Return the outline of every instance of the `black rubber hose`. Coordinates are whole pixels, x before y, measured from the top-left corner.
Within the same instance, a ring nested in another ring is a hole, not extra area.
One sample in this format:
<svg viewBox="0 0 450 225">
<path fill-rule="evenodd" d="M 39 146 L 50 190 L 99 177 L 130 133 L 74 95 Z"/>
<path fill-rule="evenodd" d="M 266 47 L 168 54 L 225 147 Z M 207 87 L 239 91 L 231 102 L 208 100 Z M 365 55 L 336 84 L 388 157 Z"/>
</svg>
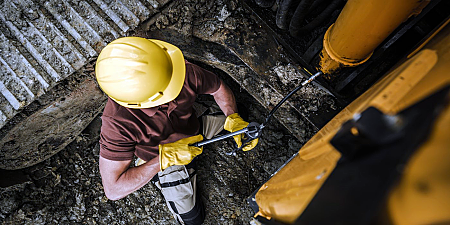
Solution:
<svg viewBox="0 0 450 225">
<path fill-rule="evenodd" d="M 291 23 L 289 29 L 291 36 L 297 37 L 302 35 L 312 30 L 322 24 L 342 2 L 344 0 L 333 0 L 315 19 L 304 26 L 303 27 L 299 25 L 293 24 L 291 20 Z"/>
<path fill-rule="evenodd" d="M 266 8 L 272 7 L 275 1 L 276 0 L 255 0 L 256 4 L 261 7 Z"/>
<path fill-rule="evenodd" d="M 289 30 L 292 36 L 296 36 L 297 35 L 292 35 L 293 31 L 298 28 L 300 27 L 310 8 L 314 0 L 302 0 L 297 7 L 293 16 L 290 23 Z"/>
<path fill-rule="evenodd" d="M 292 5 L 298 2 L 298 0 L 280 0 L 277 11 L 276 16 L 276 25 L 281 29 L 287 29 L 288 27 L 287 23 L 288 25 L 287 19 L 288 13 L 291 8 Z"/>
<path fill-rule="evenodd" d="M 331 0 L 315 0 L 312 4 L 308 13 L 307 12 L 307 16 L 312 12 L 318 8 L 320 6 L 325 5 L 327 4 L 323 2 L 328 2 Z M 323 7 L 324 8 L 327 6 Z"/>
<path fill-rule="evenodd" d="M 301 88 L 306 85 L 310 83 L 318 77 L 324 74 L 320 71 L 311 76 L 306 80 L 304 81 L 287 95 L 271 110 L 263 123 L 260 127 L 261 129 L 265 127 L 267 125 L 271 118 L 281 105 L 295 93 Z"/>
</svg>

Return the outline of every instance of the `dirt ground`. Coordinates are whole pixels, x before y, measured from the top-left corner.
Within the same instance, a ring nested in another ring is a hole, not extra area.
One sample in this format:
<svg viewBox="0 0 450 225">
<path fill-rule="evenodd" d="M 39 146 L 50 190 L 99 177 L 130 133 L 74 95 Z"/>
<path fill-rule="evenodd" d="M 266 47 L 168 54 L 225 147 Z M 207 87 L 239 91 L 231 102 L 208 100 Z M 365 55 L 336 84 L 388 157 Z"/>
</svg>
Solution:
<svg viewBox="0 0 450 225">
<path fill-rule="evenodd" d="M 154 185 L 148 184 L 139 190 L 118 201 L 111 201 L 105 197 L 98 168 L 99 146 L 98 142 L 101 123 L 100 115 L 70 144 L 66 148 L 43 162 L 23 170 L 30 178 L 29 182 L 0 189 L 0 224 L 176 224 L 167 207 L 159 191 Z M 300 132 L 304 138 L 300 141 L 274 118 L 265 129 L 257 147 L 248 152 L 240 152 L 234 156 L 225 155 L 234 148 L 232 139 L 221 141 L 205 146 L 203 154 L 197 158 L 199 192 L 205 204 L 206 212 L 206 224 L 250 224 L 254 213 L 250 208 L 246 199 L 298 150 L 315 132 L 308 124 Z M 233 30 L 239 25 L 243 9 L 240 6 L 239 1 L 174 1 L 172 6 L 148 23 L 148 30 L 163 29 L 169 26 L 185 34 L 190 34 L 207 41 L 224 42 L 224 29 Z M 221 77 L 231 87 L 238 101 L 248 108 L 249 121 L 262 123 L 269 112 L 224 72 L 205 66 Z M 281 83 L 288 83 L 291 78 L 282 76 Z M 275 73 L 280 71 L 280 65 L 275 65 Z M 319 100 L 323 97 L 319 95 L 315 98 Z"/>
<path fill-rule="evenodd" d="M 3 224 L 163 224 L 171 224 L 175 223 L 160 194 L 154 185 L 148 184 L 141 189 L 118 201 L 112 201 L 107 199 L 104 194 L 98 168 L 98 157 L 99 152 L 98 137 L 101 121 L 98 116 L 74 141 L 62 151 L 49 159 L 37 165 L 24 170 L 33 180 L 21 185 L 0 189 L 0 219 Z M 198 157 L 198 182 L 200 195 L 206 204 L 206 219 L 205 224 L 249 224 L 254 213 L 247 204 L 246 199 L 290 157 L 303 145 L 274 119 L 266 129 L 256 148 L 249 152 L 240 152 L 235 156 L 229 156 L 225 154 L 233 149 L 233 143 L 231 139 L 218 142 L 205 146 L 203 154 Z M 248 106 L 249 121 L 262 122 L 268 111 L 256 103 L 248 94 L 239 90 L 237 84 L 228 79 L 227 83 L 232 87 L 238 101 Z"/>
</svg>

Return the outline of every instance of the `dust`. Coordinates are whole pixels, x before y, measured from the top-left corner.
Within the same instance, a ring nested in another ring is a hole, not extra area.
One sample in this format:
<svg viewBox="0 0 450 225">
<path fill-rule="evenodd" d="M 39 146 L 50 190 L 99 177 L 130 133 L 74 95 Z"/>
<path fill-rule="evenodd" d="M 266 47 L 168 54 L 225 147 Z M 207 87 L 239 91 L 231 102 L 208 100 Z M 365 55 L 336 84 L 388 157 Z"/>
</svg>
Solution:
<svg viewBox="0 0 450 225">
<path fill-rule="evenodd" d="M 226 20 L 231 14 L 232 13 L 228 11 L 226 6 L 224 5 L 220 11 L 220 13 L 217 17 L 218 20 L 222 22 Z"/>
<path fill-rule="evenodd" d="M 23 170 L 30 178 L 29 182 L 14 187 L 0 188 L 0 223 L 7 224 L 67 224 L 72 223 L 99 224 L 176 224 L 158 189 L 152 184 L 148 184 L 139 190 L 118 201 L 110 201 L 105 197 L 98 168 L 99 146 L 98 141 L 101 123 L 100 117 L 97 117 L 76 139 L 63 150 L 49 159 L 36 165 Z M 247 204 L 246 199 L 282 165 L 284 161 L 296 153 L 303 143 L 299 141 L 280 124 L 273 120 L 266 128 L 256 148 L 248 152 L 240 152 L 235 156 L 227 156 L 226 153 L 235 149 L 232 139 L 221 141 L 205 146 L 203 154 L 197 158 L 198 179 L 199 193 L 206 206 L 206 220 L 204 224 L 248 224 L 254 213 Z M 237 101 L 248 107 L 249 121 L 263 121 L 267 114 L 267 110 L 246 93 L 239 91 L 239 84 L 226 80 L 236 95 Z"/>
<path fill-rule="evenodd" d="M 338 108 L 337 107 L 334 98 L 330 93 L 320 86 L 314 83 L 309 83 L 301 88 L 296 94 L 294 94 L 291 100 L 300 110 L 303 114 L 308 115 L 315 112 L 319 111 L 319 108 L 329 108 L 334 110 Z M 290 91 L 301 84 L 304 81 L 308 79 L 306 76 L 299 72 L 298 71 L 300 70 L 290 63 L 286 64 L 279 63 L 270 70 L 272 75 L 270 79 L 272 80 L 275 86 L 278 82 L 281 90 L 286 90 L 288 87 L 289 91 Z"/>
<path fill-rule="evenodd" d="M 304 78 L 297 70 L 292 64 L 282 65 L 279 61 L 276 66 L 271 69 L 276 75 L 280 80 L 282 84 L 286 86 L 292 83 L 297 84 Z"/>
<path fill-rule="evenodd" d="M 76 223 L 91 224 L 171 224 L 175 223 L 158 189 L 150 184 L 118 201 L 110 201 L 105 197 L 98 168 L 100 118 L 96 118 L 90 126 L 62 151 L 47 160 L 24 170 L 31 180 L 21 186 L 0 189 L 0 224 L 72 224 Z M 233 140 L 226 140 L 205 146 L 204 153 L 198 157 L 198 184 L 201 197 L 206 205 L 206 224 L 248 224 L 254 214 L 246 202 L 247 198 L 262 184 L 314 134 L 315 130 L 298 112 L 291 108 L 284 108 L 279 113 L 284 125 L 273 119 L 266 127 L 257 147 L 250 152 L 239 152 L 235 157 L 224 154 L 234 149 Z M 169 28 L 174 29 L 183 34 L 191 35 L 208 42 L 224 43 L 227 38 L 238 38 L 245 37 L 256 38 L 257 34 L 249 32 L 243 32 L 236 36 L 226 36 L 227 32 L 243 25 L 255 25 L 243 19 L 242 12 L 237 0 L 225 1 L 199 1 L 172 1 L 168 7 L 158 15 L 150 26 L 149 31 Z M 259 86 L 257 100 L 241 89 L 240 85 L 227 75 L 221 77 L 232 88 L 237 100 L 245 105 L 249 114 L 249 121 L 263 122 L 268 113 L 267 106 L 274 106 L 283 97 L 266 83 L 259 83 L 253 78 L 245 75 L 250 71 L 237 71 L 243 75 L 241 79 L 243 84 Z M 270 79 L 274 78 L 273 84 L 282 86 L 286 92 L 293 84 L 297 84 L 306 79 L 295 71 L 295 66 L 288 64 L 277 64 L 272 70 Z M 316 103 L 305 98 L 313 96 L 316 102 L 326 95 L 315 87 L 304 91 L 302 100 L 306 99 L 310 106 Z M 106 1 L 114 9 L 119 9 L 127 25 L 134 28 L 137 20 L 128 14 L 113 1 Z M 286 125 L 302 126 L 294 135 L 286 129 Z M 256 50 L 253 46 L 247 54 L 257 56 Z M 212 53 L 208 60 L 219 61 Z M 249 44 L 244 39 L 236 41 Z M 89 37 L 88 30 L 81 30 Z M 247 26 L 248 31 L 253 28 Z"/>
</svg>

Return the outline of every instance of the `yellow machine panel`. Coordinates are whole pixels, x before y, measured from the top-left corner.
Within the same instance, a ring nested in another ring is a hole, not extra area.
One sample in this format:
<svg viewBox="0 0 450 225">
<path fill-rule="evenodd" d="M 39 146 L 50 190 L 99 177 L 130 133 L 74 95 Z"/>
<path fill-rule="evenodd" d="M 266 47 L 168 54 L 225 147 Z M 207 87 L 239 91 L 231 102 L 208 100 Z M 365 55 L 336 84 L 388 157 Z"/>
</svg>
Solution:
<svg viewBox="0 0 450 225">
<path fill-rule="evenodd" d="M 447 20 L 442 26 L 437 34 L 409 58 L 400 63 L 390 72 L 363 94 L 350 104 L 337 115 L 301 148 L 297 155 L 267 182 L 260 188 L 255 197 L 260 210 L 257 215 L 280 222 L 291 224 L 301 215 L 338 163 L 341 155 L 330 143 L 344 122 L 351 120 L 370 107 L 374 107 L 387 115 L 394 115 L 442 88 L 450 85 L 450 27 Z M 436 120 L 429 138 L 416 152 L 408 163 L 400 182 L 391 193 L 388 200 L 388 211 L 392 224 L 425 224 L 450 222 L 450 110 L 447 97 L 446 107 Z M 353 135 L 358 136 L 357 128 L 351 130 Z M 322 216 L 327 216 L 325 211 Z"/>
</svg>

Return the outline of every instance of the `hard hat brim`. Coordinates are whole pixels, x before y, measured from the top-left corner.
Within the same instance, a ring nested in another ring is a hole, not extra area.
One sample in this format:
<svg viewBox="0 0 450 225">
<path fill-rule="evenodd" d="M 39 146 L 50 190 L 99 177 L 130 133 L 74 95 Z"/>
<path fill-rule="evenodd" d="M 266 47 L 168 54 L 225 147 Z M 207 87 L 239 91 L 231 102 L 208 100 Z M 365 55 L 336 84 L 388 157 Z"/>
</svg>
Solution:
<svg viewBox="0 0 450 225">
<path fill-rule="evenodd" d="M 131 105 L 126 102 L 123 102 L 113 98 L 112 99 L 122 106 L 129 108 L 149 108 L 158 106 L 164 104 L 173 100 L 179 95 L 183 86 L 185 79 L 186 68 L 184 56 L 179 48 L 169 43 L 163 41 L 152 39 L 148 39 L 151 41 L 165 48 L 171 59 L 173 68 L 172 72 L 172 76 L 170 81 L 163 93 L 163 96 L 154 101 L 150 100 L 145 101 L 135 105 Z"/>
</svg>

